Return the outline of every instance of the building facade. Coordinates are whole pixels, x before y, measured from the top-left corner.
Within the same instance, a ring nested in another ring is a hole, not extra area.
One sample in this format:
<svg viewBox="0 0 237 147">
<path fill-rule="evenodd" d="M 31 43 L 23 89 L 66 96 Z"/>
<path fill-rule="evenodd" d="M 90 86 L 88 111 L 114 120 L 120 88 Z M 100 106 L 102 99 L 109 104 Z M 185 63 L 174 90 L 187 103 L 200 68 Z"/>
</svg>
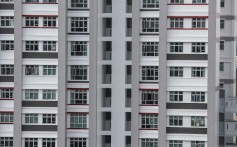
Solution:
<svg viewBox="0 0 237 147">
<path fill-rule="evenodd" d="M 228 147 L 236 145 L 236 123 L 235 119 L 237 107 L 235 99 L 236 79 L 235 70 L 236 26 L 237 7 L 236 0 L 116 0 L 0 0 L 0 41 L 1 45 L 0 58 L 0 147 L 7 147 L 159 147 Z"/>
</svg>

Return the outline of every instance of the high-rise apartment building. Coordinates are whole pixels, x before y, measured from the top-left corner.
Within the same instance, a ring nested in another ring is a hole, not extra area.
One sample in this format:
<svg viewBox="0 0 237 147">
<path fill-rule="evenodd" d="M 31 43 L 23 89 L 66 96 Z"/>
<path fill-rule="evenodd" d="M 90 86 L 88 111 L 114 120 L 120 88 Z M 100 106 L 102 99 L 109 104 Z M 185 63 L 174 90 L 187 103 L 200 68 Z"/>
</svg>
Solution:
<svg viewBox="0 0 237 147">
<path fill-rule="evenodd" d="M 0 147 L 7 147 L 159 147 L 232 147 L 237 146 L 237 102 L 235 97 L 236 81 L 235 67 L 237 18 L 237 0 L 231 0 L 0 0 L 0 127 Z"/>
</svg>

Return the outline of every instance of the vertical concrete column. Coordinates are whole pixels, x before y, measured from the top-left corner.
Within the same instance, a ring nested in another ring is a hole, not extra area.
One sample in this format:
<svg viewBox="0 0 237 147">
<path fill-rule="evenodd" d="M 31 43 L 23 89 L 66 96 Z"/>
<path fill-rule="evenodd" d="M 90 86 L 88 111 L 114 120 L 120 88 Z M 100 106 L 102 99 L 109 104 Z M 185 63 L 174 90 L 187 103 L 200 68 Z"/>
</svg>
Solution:
<svg viewBox="0 0 237 147">
<path fill-rule="evenodd" d="M 22 23 L 22 1 L 18 0 L 16 0 L 14 3 L 14 47 L 15 45 L 14 52 L 14 97 L 14 141 L 14 147 L 21 147 L 22 145 L 22 112 L 22 72 L 23 74 L 22 65 Z"/>
<path fill-rule="evenodd" d="M 218 44 L 220 36 L 220 12 L 219 7 L 220 1 L 218 0 L 209 0 L 209 7 L 208 28 L 208 122 L 207 127 L 208 125 L 207 139 L 208 147 L 215 146 L 215 147 L 219 146 L 219 92 L 218 88 L 219 82 L 219 63 L 220 57 Z"/>
<path fill-rule="evenodd" d="M 98 30 L 98 1 L 96 0 L 90 0 L 90 16 L 89 20 L 90 20 L 89 24 L 90 32 L 90 42 L 89 49 L 90 47 L 89 60 L 90 58 L 89 65 L 89 147 L 96 147 L 101 145 L 97 144 L 97 98 L 97 48 L 98 42 L 97 44 Z"/>
<path fill-rule="evenodd" d="M 139 145 L 139 97 L 140 99 L 139 93 L 139 89 L 140 67 L 140 48 L 139 44 L 140 40 L 140 1 L 138 0 L 133 0 L 132 3 L 132 88 L 131 113 L 132 114 L 131 117 L 131 146 L 134 147 L 138 147 Z"/>
<path fill-rule="evenodd" d="M 164 147 L 166 147 L 166 123 L 167 125 L 166 119 L 167 109 L 166 111 L 167 86 L 167 14 L 168 10 L 167 1 L 162 0 L 161 2 L 160 0 L 160 9 L 159 28 L 159 117 L 159 135 L 158 142 L 159 146 Z"/>
<path fill-rule="evenodd" d="M 67 84 L 67 20 L 68 22 L 67 15 L 67 1 L 65 0 L 59 0 L 58 7 L 58 33 L 58 72 L 59 70 L 58 79 L 58 147 L 66 147 L 67 142 L 66 138 L 67 130 L 67 118 L 66 107 L 67 101 L 66 103 L 67 97 L 67 90 L 66 92 Z"/>
</svg>

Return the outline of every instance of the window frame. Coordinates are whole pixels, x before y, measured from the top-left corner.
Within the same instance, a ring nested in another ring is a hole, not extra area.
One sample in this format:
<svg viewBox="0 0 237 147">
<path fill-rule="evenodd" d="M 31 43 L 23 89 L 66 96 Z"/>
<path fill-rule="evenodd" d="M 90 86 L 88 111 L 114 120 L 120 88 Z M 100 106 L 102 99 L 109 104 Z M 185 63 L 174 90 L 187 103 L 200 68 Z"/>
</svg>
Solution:
<svg viewBox="0 0 237 147">
<path fill-rule="evenodd" d="M 6 112 L 2 111 L 4 112 L 0 112 L 0 124 L 10 124 L 14 123 L 14 113 L 12 112 Z"/>
<path fill-rule="evenodd" d="M 183 91 L 170 91 L 169 94 L 169 101 L 172 102 L 183 102 Z"/>
<path fill-rule="evenodd" d="M 158 105 L 159 101 L 158 103 L 159 95 L 158 90 L 141 90 L 140 93 L 141 101 L 141 105 Z"/>
<path fill-rule="evenodd" d="M 169 117 L 169 126 L 183 126 L 183 116 L 172 115 L 170 116 Z"/>
<path fill-rule="evenodd" d="M 140 128 L 143 129 L 158 129 L 158 114 L 142 114 L 140 115 L 141 121 L 141 123 Z"/>
<path fill-rule="evenodd" d="M 88 118 L 88 115 L 84 113 L 70 113 L 69 116 L 69 128 L 74 129 L 87 129 L 88 127 L 87 120 L 88 120 L 87 116 Z"/>
<path fill-rule="evenodd" d="M 202 91 L 192 91 L 191 94 L 191 102 L 202 102 L 202 103 L 206 101 L 206 93 Z"/>
<path fill-rule="evenodd" d="M 70 73 L 69 78 L 69 80 L 74 81 L 88 81 L 89 79 L 89 73 L 88 66 L 86 65 L 70 65 L 69 68 Z M 82 75 L 78 74 L 81 73 L 82 73 Z"/>
<path fill-rule="evenodd" d="M 204 116 L 191 116 L 191 126 L 194 127 L 203 127 L 201 128 L 206 127 L 205 118 Z"/>
<path fill-rule="evenodd" d="M 144 17 L 146 18 L 141 18 L 141 33 L 147 34 L 152 33 L 159 33 L 159 18 L 155 17 Z"/>
<path fill-rule="evenodd" d="M 206 76 L 206 67 L 191 67 L 191 77 L 194 78 L 205 78 Z"/>
<path fill-rule="evenodd" d="M 0 146 L 3 147 L 13 147 L 13 137 L 0 137 Z"/>
<path fill-rule="evenodd" d="M 89 18 L 87 17 L 69 17 L 69 32 L 72 33 L 89 33 Z"/>
<path fill-rule="evenodd" d="M 171 18 L 169 19 L 170 23 L 170 28 L 174 29 L 177 28 L 184 28 L 184 18 Z"/>
<path fill-rule="evenodd" d="M 159 56 L 159 42 L 142 42 L 141 45 L 141 56 L 144 57 L 155 57 Z"/>
<path fill-rule="evenodd" d="M 14 40 L 1 40 L 1 51 L 14 51 Z"/>
<path fill-rule="evenodd" d="M 14 16 L 0 16 L 0 27 L 3 28 L 14 28 Z"/>
<path fill-rule="evenodd" d="M 182 67 L 175 67 L 173 66 L 169 68 L 169 74 L 170 72 L 169 76 L 173 78 L 174 77 L 180 77 L 178 78 L 183 77 L 184 73 L 184 68 Z"/>
<path fill-rule="evenodd" d="M 142 82 L 146 82 L 150 81 L 151 82 L 158 82 L 159 80 L 159 67 L 157 66 L 141 66 L 141 74 L 140 78 L 141 76 L 140 81 Z"/>
<path fill-rule="evenodd" d="M 69 99 L 68 104 L 73 105 L 88 105 L 89 101 L 88 100 L 89 96 L 88 98 L 88 90 L 82 90 L 79 89 L 75 90 L 70 90 L 68 91 L 69 95 Z"/>
<path fill-rule="evenodd" d="M 182 42 L 170 42 L 169 45 L 169 52 L 172 53 L 183 53 L 183 49 L 184 43 Z"/>
</svg>

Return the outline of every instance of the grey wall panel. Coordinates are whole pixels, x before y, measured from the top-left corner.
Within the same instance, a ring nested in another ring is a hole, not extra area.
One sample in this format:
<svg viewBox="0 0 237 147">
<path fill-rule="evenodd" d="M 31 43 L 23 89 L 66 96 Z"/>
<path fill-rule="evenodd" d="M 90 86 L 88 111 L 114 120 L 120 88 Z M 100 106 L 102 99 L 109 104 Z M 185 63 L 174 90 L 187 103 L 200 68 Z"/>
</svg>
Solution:
<svg viewBox="0 0 237 147">
<path fill-rule="evenodd" d="M 53 59 L 57 59 L 58 57 L 58 53 L 49 53 L 45 52 L 47 53 L 37 52 L 23 52 L 22 55 L 23 58 L 42 58 L 46 59 L 44 58 Z"/>
<path fill-rule="evenodd" d="M 222 82 L 226 84 L 232 84 L 236 82 L 236 79 L 220 79 L 220 82 Z"/>
<path fill-rule="evenodd" d="M 224 144 L 225 140 L 224 142 L 225 138 L 222 136 L 220 136 L 219 139 L 219 145 L 224 145 Z"/>
<path fill-rule="evenodd" d="M 220 88 L 219 95 L 220 98 L 225 98 L 225 90 L 221 89 Z"/>
<path fill-rule="evenodd" d="M 205 109 L 203 110 L 207 109 L 207 104 L 193 103 L 167 103 L 167 109 Z"/>
<path fill-rule="evenodd" d="M 57 131 L 57 125 L 22 125 L 22 131 Z"/>
<path fill-rule="evenodd" d="M 167 127 L 167 133 L 183 134 L 207 134 L 207 128 L 191 128 L 177 127 Z"/>
<path fill-rule="evenodd" d="M 219 121 L 224 121 L 225 119 L 225 114 L 223 113 L 219 113 Z"/>
<path fill-rule="evenodd" d="M 22 101 L 22 107 L 57 107 L 58 106 L 58 102 L 56 101 Z"/>
<path fill-rule="evenodd" d="M 14 82 L 14 76 L 0 76 L 0 82 Z"/>
<path fill-rule="evenodd" d="M 208 55 L 206 54 L 167 54 L 167 60 L 208 60 Z"/>
<path fill-rule="evenodd" d="M 0 28 L 0 34 L 14 34 L 14 28 Z"/>
<path fill-rule="evenodd" d="M 5 3 L 7 4 L 2 3 L 1 5 L 0 3 L 0 10 L 14 10 L 14 4 L 9 4 Z"/>
</svg>

